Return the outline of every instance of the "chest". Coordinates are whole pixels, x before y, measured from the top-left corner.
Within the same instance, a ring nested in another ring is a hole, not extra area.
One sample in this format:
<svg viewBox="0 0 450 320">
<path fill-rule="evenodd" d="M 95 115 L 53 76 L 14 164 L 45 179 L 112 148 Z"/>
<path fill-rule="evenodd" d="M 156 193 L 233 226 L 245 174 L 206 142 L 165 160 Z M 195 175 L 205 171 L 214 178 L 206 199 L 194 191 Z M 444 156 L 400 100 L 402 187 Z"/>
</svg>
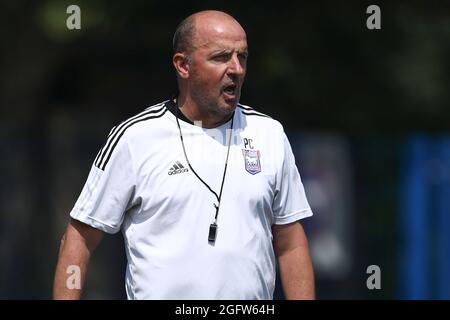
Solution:
<svg viewBox="0 0 450 320">
<path fill-rule="evenodd" d="M 244 203 L 250 203 L 255 206 L 262 205 L 270 205 L 273 197 L 276 180 L 277 155 L 271 148 L 264 137 L 247 132 L 240 131 L 232 135 L 228 153 L 228 142 L 231 136 L 225 132 L 218 132 L 214 134 L 192 133 L 183 135 L 184 149 L 179 136 L 175 134 L 146 150 L 142 150 L 138 174 L 138 192 L 148 205 L 156 208 L 168 205 L 174 207 L 184 203 L 190 202 L 194 199 L 208 199 L 208 203 L 215 201 L 215 197 L 208 187 L 218 195 L 223 181 L 223 198 L 239 200 Z M 224 178 L 225 163 L 227 163 L 226 173 Z"/>
</svg>

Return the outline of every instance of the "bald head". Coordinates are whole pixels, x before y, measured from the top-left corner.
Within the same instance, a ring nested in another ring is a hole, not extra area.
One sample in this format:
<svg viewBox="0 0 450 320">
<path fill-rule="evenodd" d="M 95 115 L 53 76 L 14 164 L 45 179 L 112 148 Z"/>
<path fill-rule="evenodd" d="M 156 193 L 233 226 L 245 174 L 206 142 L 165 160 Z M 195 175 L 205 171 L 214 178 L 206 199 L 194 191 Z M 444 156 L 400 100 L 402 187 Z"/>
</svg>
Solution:
<svg viewBox="0 0 450 320">
<path fill-rule="evenodd" d="M 221 11 L 208 10 L 202 11 L 193 14 L 184 19 L 179 25 L 176 30 L 173 39 L 173 47 L 174 53 L 181 53 L 183 52 L 189 54 L 197 47 L 203 44 L 207 39 L 208 35 L 213 34 L 222 33 L 227 29 L 233 29 L 236 31 L 245 35 L 245 32 L 238 22 L 230 15 Z"/>
<path fill-rule="evenodd" d="M 228 14 L 218 11 L 201 11 L 186 18 L 177 28 L 174 38 L 174 54 L 172 60 L 173 65 L 176 71 L 179 90 L 180 109 L 193 119 L 202 121 L 206 127 L 212 128 L 226 122 L 230 117 L 236 108 L 240 98 L 241 88 L 245 78 L 248 52 L 247 41 L 245 32 L 238 22 Z"/>
</svg>

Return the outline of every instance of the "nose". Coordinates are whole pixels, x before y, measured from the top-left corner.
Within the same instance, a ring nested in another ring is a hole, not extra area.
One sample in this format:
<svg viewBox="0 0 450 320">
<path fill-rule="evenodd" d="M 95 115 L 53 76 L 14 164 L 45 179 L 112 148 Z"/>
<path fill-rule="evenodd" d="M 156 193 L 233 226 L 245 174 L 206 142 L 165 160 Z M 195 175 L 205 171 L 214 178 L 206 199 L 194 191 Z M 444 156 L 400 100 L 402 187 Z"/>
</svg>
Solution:
<svg viewBox="0 0 450 320">
<path fill-rule="evenodd" d="M 230 60 L 228 70 L 228 74 L 230 75 L 239 76 L 243 76 L 245 73 L 246 69 L 245 62 L 242 62 L 239 58 L 237 54 L 234 54 Z"/>
</svg>

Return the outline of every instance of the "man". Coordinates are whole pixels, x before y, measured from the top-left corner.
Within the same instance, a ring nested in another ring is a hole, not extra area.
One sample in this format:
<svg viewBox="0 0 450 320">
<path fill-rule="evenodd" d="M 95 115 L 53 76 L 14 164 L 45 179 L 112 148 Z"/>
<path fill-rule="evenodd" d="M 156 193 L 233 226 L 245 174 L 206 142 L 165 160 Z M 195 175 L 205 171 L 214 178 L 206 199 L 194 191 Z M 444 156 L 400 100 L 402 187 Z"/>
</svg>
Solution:
<svg viewBox="0 0 450 320">
<path fill-rule="evenodd" d="M 186 18 L 175 32 L 173 61 L 179 85 L 179 96 L 154 106 L 114 127 L 104 146 L 97 155 L 84 188 L 71 213 L 72 219 L 62 240 L 54 285 L 54 299 L 79 298 L 82 290 L 66 288 L 67 268 L 72 265 L 80 267 L 83 285 L 91 254 L 105 233 L 123 232 L 127 256 L 126 287 L 128 299 L 273 299 L 276 258 L 286 299 L 314 299 L 314 281 L 307 240 L 299 219 L 312 215 L 289 143 L 280 124 L 266 115 L 238 103 L 245 75 L 248 52 L 245 32 L 238 22 L 227 14 L 217 11 L 203 11 Z"/>
</svg>

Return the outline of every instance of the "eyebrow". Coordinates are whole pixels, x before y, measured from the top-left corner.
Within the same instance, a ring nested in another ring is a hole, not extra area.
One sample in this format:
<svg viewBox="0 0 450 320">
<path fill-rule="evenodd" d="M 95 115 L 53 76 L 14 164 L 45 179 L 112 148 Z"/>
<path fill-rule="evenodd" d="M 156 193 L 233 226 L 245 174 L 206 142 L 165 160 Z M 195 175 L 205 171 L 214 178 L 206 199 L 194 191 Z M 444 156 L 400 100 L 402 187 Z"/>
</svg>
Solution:
<svg viewBox="0 0 450 320">
<path fill-rule="evenodd" d="M 226 49 L 219 49 L 211 52 L 210 55 L 223 54 L 228 54 L 232 52 L 234 50 Z M 244 53 L 248 55 L 249 52 L 247 48 L 246 48 L 242 50 L 237 50 L 237 53 L 240 54 Z"/>
<path fill-rule="evenodd" d="M 212 55 L 218 54 L 229 53 L 232 51 L 228 49 L 217 49 L 219 50 L 215 50 L 210 53 Z"/>
</svg>

